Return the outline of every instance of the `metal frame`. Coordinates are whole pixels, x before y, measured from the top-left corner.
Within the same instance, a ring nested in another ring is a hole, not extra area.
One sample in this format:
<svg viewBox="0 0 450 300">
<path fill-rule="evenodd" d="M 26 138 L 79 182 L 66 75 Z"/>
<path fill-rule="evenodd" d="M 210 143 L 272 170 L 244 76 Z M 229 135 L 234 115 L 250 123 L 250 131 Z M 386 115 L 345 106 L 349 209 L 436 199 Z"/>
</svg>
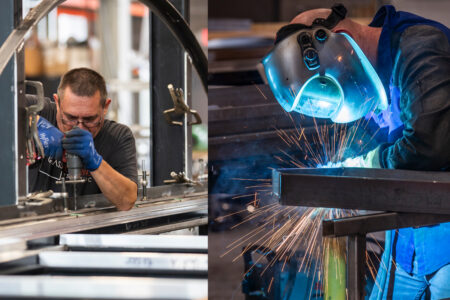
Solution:
<svg viewBox="0 0 450 300">
<path fill-rule="evenodd" d="M 323 236 L 329 236 L 334 237 L 347 236 L 347 291 L 348 299 L 364 299 L 366 235 L 368 233 L 407 227 L 432 225 L 450 221 L 450 174 L 442 172 L 427 172 L 396 170 L 352 168 L 340 168 L 338 169 L 284 169 L 274 170 L 272 180 L 274 196 L 284 205 L 306 206 L 370 210 L 386 210 L 390 212 L 377 213 L 323 221 Z"/>
</svg>

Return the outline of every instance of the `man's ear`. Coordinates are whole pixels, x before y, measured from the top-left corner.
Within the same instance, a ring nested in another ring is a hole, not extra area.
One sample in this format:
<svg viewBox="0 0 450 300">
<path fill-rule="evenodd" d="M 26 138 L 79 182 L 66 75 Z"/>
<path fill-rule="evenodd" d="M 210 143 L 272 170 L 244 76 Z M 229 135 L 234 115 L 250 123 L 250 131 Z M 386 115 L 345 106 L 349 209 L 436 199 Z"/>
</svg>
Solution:
<svg viewBox="0 0 450 300">
<path fill-rule="evenodd" d="M 60 100 L 57 94 L 55 94 L 57 93 L 53 94 L 53 98 L 56 104 L 57 108 L 58 112 L 59 110 L 60 105 L 59 100 Z"/>
<path fill-rule="evenodd" d="M 105 117 L 107 113 L 109 108 L 110 102 L 111 104 L 111 100 L 109 97 L 107 100 L 106 98 L 105 104 L 103 110 L 103 111 Z"/>
</svg>

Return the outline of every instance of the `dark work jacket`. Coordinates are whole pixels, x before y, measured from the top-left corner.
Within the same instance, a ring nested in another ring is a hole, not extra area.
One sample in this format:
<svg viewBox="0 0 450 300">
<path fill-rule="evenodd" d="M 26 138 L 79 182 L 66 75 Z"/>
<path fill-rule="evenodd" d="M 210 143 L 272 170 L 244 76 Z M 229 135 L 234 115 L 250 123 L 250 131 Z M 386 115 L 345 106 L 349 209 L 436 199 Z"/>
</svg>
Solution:
<svg viewBox="0 0 450 300">
<path fill-rule="evenodd" d="M 370 26 L 375 27 L 382 27 L 379 43 L 376 69 L 390 98 L 390 104 L 398 106 L 399 117 L 403 127 L 394 143 L 382 145 L 380 149 L 380 163 L 383 168 L 439 171 L 448 170 L 450 165 L 450 48 L 449 44 L 450 30 L 442 24 L 405 12 L 397 12 L 393 6 L 384 6 L 377 13 Z M 412 264 L 414 256 L 418 262 L 418 269 L 414 271 L 419 275 L 430 274 L 450 262 L 450 222 L 433 226 L 400 229 L 396 246 L 396 261 L 408 274 L 413 272 Z"/>
</svg>

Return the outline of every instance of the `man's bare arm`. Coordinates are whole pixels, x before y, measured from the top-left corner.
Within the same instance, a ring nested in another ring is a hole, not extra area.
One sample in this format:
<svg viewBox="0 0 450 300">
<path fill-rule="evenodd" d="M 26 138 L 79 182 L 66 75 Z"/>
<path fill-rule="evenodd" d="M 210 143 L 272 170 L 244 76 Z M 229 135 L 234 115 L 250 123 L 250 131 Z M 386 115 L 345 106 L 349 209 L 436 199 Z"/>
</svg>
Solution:
<svg viewBox="0 0 450 300">
<path fill-rule="evenodd" d="M 133 206 L 137 198 L 137 187 L 136 183 L 114 170 L 104 159 L 97 170 L 91 172 L 92 176 L 102 192 L 108 200 L 112 202 L 119 210 L 130 210 Z"/>
</svg>

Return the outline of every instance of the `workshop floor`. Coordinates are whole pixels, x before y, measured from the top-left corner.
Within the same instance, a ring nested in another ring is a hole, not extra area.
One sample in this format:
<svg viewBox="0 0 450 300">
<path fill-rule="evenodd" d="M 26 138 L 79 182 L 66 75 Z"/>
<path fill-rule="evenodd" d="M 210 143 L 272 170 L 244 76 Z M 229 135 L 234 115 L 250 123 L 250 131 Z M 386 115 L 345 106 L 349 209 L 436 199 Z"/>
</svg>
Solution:
<svg viewBox="0 0 450 300">
<path fill-rule="evenodd" d="M 209 254 L 208 259 L 209 268 L 208 271 L 208 284 L 209 294 L 208 299 L 215 300 L 220 300 L 224 299 L 229 300 L 241 300 L 245 299 L 244 295 L 241 291 L 241 284 L 244 267 L 244 262 L 242 257 L 240 257 L 233 262 L 233 260 L 240 254 L 240 248 L 238 248 L 221 258 L 220 256 L 225 252 L 226 246 L 242 236 L 246 229 L 244 228 L 239 228 L 234 230 L 221 232 L 209 232 L 208 237 L 209 242 L 208 249 Z"/>
</svg>

